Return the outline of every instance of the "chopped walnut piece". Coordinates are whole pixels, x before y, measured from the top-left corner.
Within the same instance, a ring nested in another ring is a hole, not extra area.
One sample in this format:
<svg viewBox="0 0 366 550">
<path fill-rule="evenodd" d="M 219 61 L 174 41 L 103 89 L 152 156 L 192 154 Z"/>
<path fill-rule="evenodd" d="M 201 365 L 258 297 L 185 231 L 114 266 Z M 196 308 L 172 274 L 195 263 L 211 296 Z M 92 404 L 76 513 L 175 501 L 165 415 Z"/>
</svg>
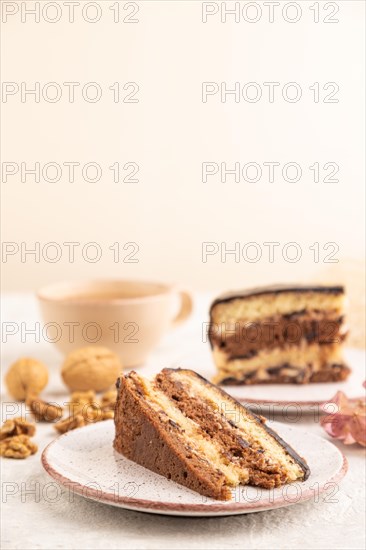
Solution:
<svg viewBox="0 0 366 550">
<path fill-rule="evenodd" d="M 1 441 L 2 440 L 6 438 L 15 434 L 16 426 L 15 421 L 10 419 L 5 422 L 1 428 L 0 437 Z"/>
<path fill-rule="evenodd" d="M 34 423 L 28 422 L 22 417 L 18 417 L 16 418 L 7 420 L 1 428 L 0 433 L 0 440 L 11 437 L 15 436 L 26 435 L 31 437 L 35 434 L 36 428 Z"/>
<path fill-rule="evenodd" d="M 80 414 L 75 415 L 67 417 L 66 419 L 61 420 L 54 425 L 55 429 L 60 433 L 62 434 L 74 429 L 84 426 L 85 426 L 85 421 L 84 417 Z"/>
<path fill-rule="evenodd" d="M 23 434 L 10 437 L 3 439 L 0 443 L 0 452 L 1 456 L 8 458 L 24 459 L 31 455 L 36 453 L 38 449 L 37 445 L 32 442 L 29 436 Z"/>
<path fill-rule="evenodd" d="M 114 417 L 114 411 L 110 410 L 111 411 L 103 411 L 102 417 L 101 420 L 106 420 L 115 418 Z"/>
<path fill-rule="evenodd" d="M 85 409 L 93 408 L 96 409 L 98 408 L 98 404 L 95 392 L 91 390 L 84 392 L 72 392 L 71 396 L 69 404 L 68 404 L 71 416 L 78 414 L 82 414 Z"/>
<path fill-rule="evenodd" d="M 37 421 L 52 422 L 58 420 L 62 417 L 63 411 L 62 407 L 58 405 L 46 402 L 37 397 L 30 396 L 26 402 Z"/>
<path fill-rule="evenodd" d="M 36 429 L 35 424 L 28 422 L 23 417 L 17 417 L 19 418 L 10 419 L 5 422 L 1 428 L 0 439 L 0 452 L 1 456 L 9 458 L 18 458 L 22 459 L 27 457 L 36 452 L 38 448 L 29 438 L 34 435 Z"/>
<path fill-rule="evenodd" d="M 71 395 L 71 403 L 89 404 L 90 403 L 96 402 L 96 393 L 92 390 L 88 391 L 82 392 L 73 392 Z"/>
<path fill-rule="evenodd" d="M 83 414 L 86 424 L 91 423 L 93 423 L 105 420 L 112 418 L 114 418 L 114 411 L 108 410 L 105 411 L 99 408 L 99 409 L 94 410 L 90 411 L 85 411 L 85 414 Z"/>
<path fill-rule="evenodd" d="M 71 430 L 93 423 L 114 418 L 114 408 L 116 397 L 116 392 L 113 391 L 104 393 L 100 401 L 98 401 L 95 392 L 91 390 L 86 392 L 72 392 L 69 404 L 70 410 L 70 415 L 66 418 L 61 420 L 55 424 L 55 429 L 60 433 L 65 433 Z"/>
<path fill-rule="evenodd" d="M 85 407 L 81 413 L 85 420 L 86 424 L 91 423 L 97 422 L 102 419 L 103 412 L 99 406 L 97 405 L 96 407 L 90 406 Z"/>
<path fill-rule="evenodd" d="M 101 406 L 102 410 L 114 410 L 116 402 L 117 396 L 117 392 L 116 390 L 112 390 L 103 394 L 101 398 Z"/>
<path fill-rule="evenodd" d="M 65 433 L 71 430 L 81 427 L 85 426 L 90 423 L 93 423 L 110 419 L 114 419 L 114 411 L 109 410 L 103 411 L 100 407 L 95 409 L 93 408 L 89 409 L 86 407 L 82 412 L 75 415 L 72 415 L 60 421 L 55 424 L 55 429 L 60 433 Z"/>
</svg>

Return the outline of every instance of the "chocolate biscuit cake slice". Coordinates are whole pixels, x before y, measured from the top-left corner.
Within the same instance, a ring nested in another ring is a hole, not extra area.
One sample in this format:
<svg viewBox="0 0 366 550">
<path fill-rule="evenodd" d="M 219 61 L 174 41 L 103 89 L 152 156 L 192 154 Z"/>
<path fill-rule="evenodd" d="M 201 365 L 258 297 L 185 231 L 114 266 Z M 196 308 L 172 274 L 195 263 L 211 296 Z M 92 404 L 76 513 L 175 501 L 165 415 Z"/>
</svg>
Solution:
<svg viewBox="0 0 366 550">
<path fill-rule="evenodd" d="M 192 371 L 177 369 L 165 369 L 151 382 L 133 371 L 121 377 L 118 382 L 118 395 L 115 416 L 115 431 L 114 448 L 129 459 L 153 471 L 208 497 L 224 500 L 231 500 L 231 489 L 240 484 L 250 484 L 269 489 L 291 482 L 305 480 L 310 472 L 304 460 L 272 430 L 266 426 L 263 419 L 251 413 L 227 394 Z"/>
<path fill-rule="evenodd" d="M 340 381 L 346 379 L 350 371 L 343 358 L 342 345 L 346 335 L 344 320 L 345 293 L 342 286 L 293 286 L 277 285 L 229 293 L 221 296 L 214 301 L 210 310 L 209 337 L 217 372 L 214 382 L 220 384 L 297 383 Z"/>
</svg>

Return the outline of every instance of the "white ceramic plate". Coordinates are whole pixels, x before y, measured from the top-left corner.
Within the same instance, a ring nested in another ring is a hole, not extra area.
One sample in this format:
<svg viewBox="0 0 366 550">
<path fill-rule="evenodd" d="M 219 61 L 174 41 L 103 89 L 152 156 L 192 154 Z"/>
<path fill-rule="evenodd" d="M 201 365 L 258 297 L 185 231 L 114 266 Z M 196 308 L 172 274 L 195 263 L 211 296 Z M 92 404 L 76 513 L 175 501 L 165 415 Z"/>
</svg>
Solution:
<svg viewBox="0 0 366 550">
<path fill-rule="evenodd" d="M 58 482 L 83 497 L 119 507 L 145 512 L 183 516 L 222 516 L 248 513 L 292 505 L 309 499 L 331 501 L 336 497 L 339 482 L 347 472 L 347 462 L 341 452 L 330 442 L 305 430 L 301 430 L 279 423 L 270 423 L 289 444 L 293 446 L 300 455 L 306 458 L 312 473 L 305 482 L 293 484 L 269 491 L 264 489 L 246 486 L 238 486 L 233 492 L 233 501 L 219 501 L 207 498 L 146 469 L 130 461 L 113 450 L 114 425 L 113 421 L 105 421 L 72 431 L 59 437 L 46 447 L 42 455 L 42 463 L 47 472 Z"/>
<path fill-rule="evenodd" d="M 347 380 L 343 382 L 300 384 L 266 384 L 234 386 L 223 386 L 224 390 L 236 399 L 243 403 L 256 412 L 265 414 L 283 412 L 291 416 L 295 415 L 297 411 L 302 412 L 318 414 L 322 404 L 328 401 L 340 390 L 344 392 L 348 398 L 355 401 L 364 398 L 364 390 L 362 385 L 366 377 L 365 368 L 365 351 L 357 349 L 345 349 L 345 358 L 352 371 Z M 209 380 L 213 378 L 216 372 L 209 346 L 203 344 L 197 348 L 196 352 L 183 357 L 173 367 L 188 368 L 194 370 Z M 149 366 L 138 369 L 139 373 L 149 376 L 161 370 L 161 366 L 155 369 Z"/>
</svg>

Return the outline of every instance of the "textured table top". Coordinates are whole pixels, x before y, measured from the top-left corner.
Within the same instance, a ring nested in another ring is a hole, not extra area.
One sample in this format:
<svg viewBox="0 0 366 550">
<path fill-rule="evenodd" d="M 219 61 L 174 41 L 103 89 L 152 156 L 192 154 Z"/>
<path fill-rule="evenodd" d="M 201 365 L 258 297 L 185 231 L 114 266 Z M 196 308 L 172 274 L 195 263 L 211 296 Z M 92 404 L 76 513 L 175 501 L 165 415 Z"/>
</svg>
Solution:
<svg viewBox="0 0 366 550">
<path fill-rule="evenodd" d="M 266 549 L 270 548 L 293 549 L 362 549 L 365 545 L 365 451 L 359 447 L 337 444 L 345 454 L 349 463 L 349 471 L 334 494 L 321 495 L 318 502 L 310 501 L 285 508 L 245 515 L 219 518 L 186 518 L 152 515 L 115 508 L 86 500 L 57 487 L 44 471 L 40 462 L 40 452 L 24 461 L 2 460 L 2 548 L 7 549 L 118 549 L 157 549 L 174 548 L 191 549 L 218 548 Z M 4 372 L 11 362 L 23 355 L 33 356 L 44 361 L 50 368 L 51 380 L 47 390 L 49 396 L 66 396 L 59 375 L 61 357 L 51 345 L 29 339 L 21 343 L 21 333 L 7 339 L 2 351 L 2 368 Z M 180 351 L 200 337 L 200 324 L 207 307 L 207 297 L 202 296 L 197 299 L 195 313 L 190 322 L 166 336 L 161 345 L 150 360 L 165 366 L 179 361 Z M 40 319 L 33 296 L 15 294 L 4 296 L 2 321 L 33 323 Z M 52 424 L 37 425 L 36 441 L 41 451 L 55 436 Z M 304 414 L 296 425 L 311 428 L 314 432 L 327 437 L 314 418 Z M 9 411 L 9 399 L 4 394 L 2 409 L 3 414 Z M 285 420 L 277 415 L 276 420 Z"/>
</svg>

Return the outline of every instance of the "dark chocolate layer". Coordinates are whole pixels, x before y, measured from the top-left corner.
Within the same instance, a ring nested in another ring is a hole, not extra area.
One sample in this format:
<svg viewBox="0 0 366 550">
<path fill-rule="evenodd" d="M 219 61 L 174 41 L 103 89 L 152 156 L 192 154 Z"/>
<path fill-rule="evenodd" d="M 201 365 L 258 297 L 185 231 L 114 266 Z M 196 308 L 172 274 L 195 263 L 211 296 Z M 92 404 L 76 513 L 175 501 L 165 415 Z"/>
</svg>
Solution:
<svg viewBox="0 0 366 550">
<path fill-rule="evenodd" d="M 209 332 L 209 340 L 212 348 L 216 346 L 225 351 L 229 358 L 249 358 L 256 355 L 261 350 L 266 349 L 283 348 L 290 345 L 299 345 L 302 340 L 311 343 L 317 343 L 323 345 L 341 343 L 345 338 L 346 334 L 342 331 L 343 317 L 330 318 L 320 314 L 309 315 L 306 311 L 298 314 L 288 315 L 266 320 L 265 322 L 243 323 L 238 323 L 234 334 L 230 326 L 227 330 L 223 324 L 219 325 L 211 324 Z"/>
</svg>

